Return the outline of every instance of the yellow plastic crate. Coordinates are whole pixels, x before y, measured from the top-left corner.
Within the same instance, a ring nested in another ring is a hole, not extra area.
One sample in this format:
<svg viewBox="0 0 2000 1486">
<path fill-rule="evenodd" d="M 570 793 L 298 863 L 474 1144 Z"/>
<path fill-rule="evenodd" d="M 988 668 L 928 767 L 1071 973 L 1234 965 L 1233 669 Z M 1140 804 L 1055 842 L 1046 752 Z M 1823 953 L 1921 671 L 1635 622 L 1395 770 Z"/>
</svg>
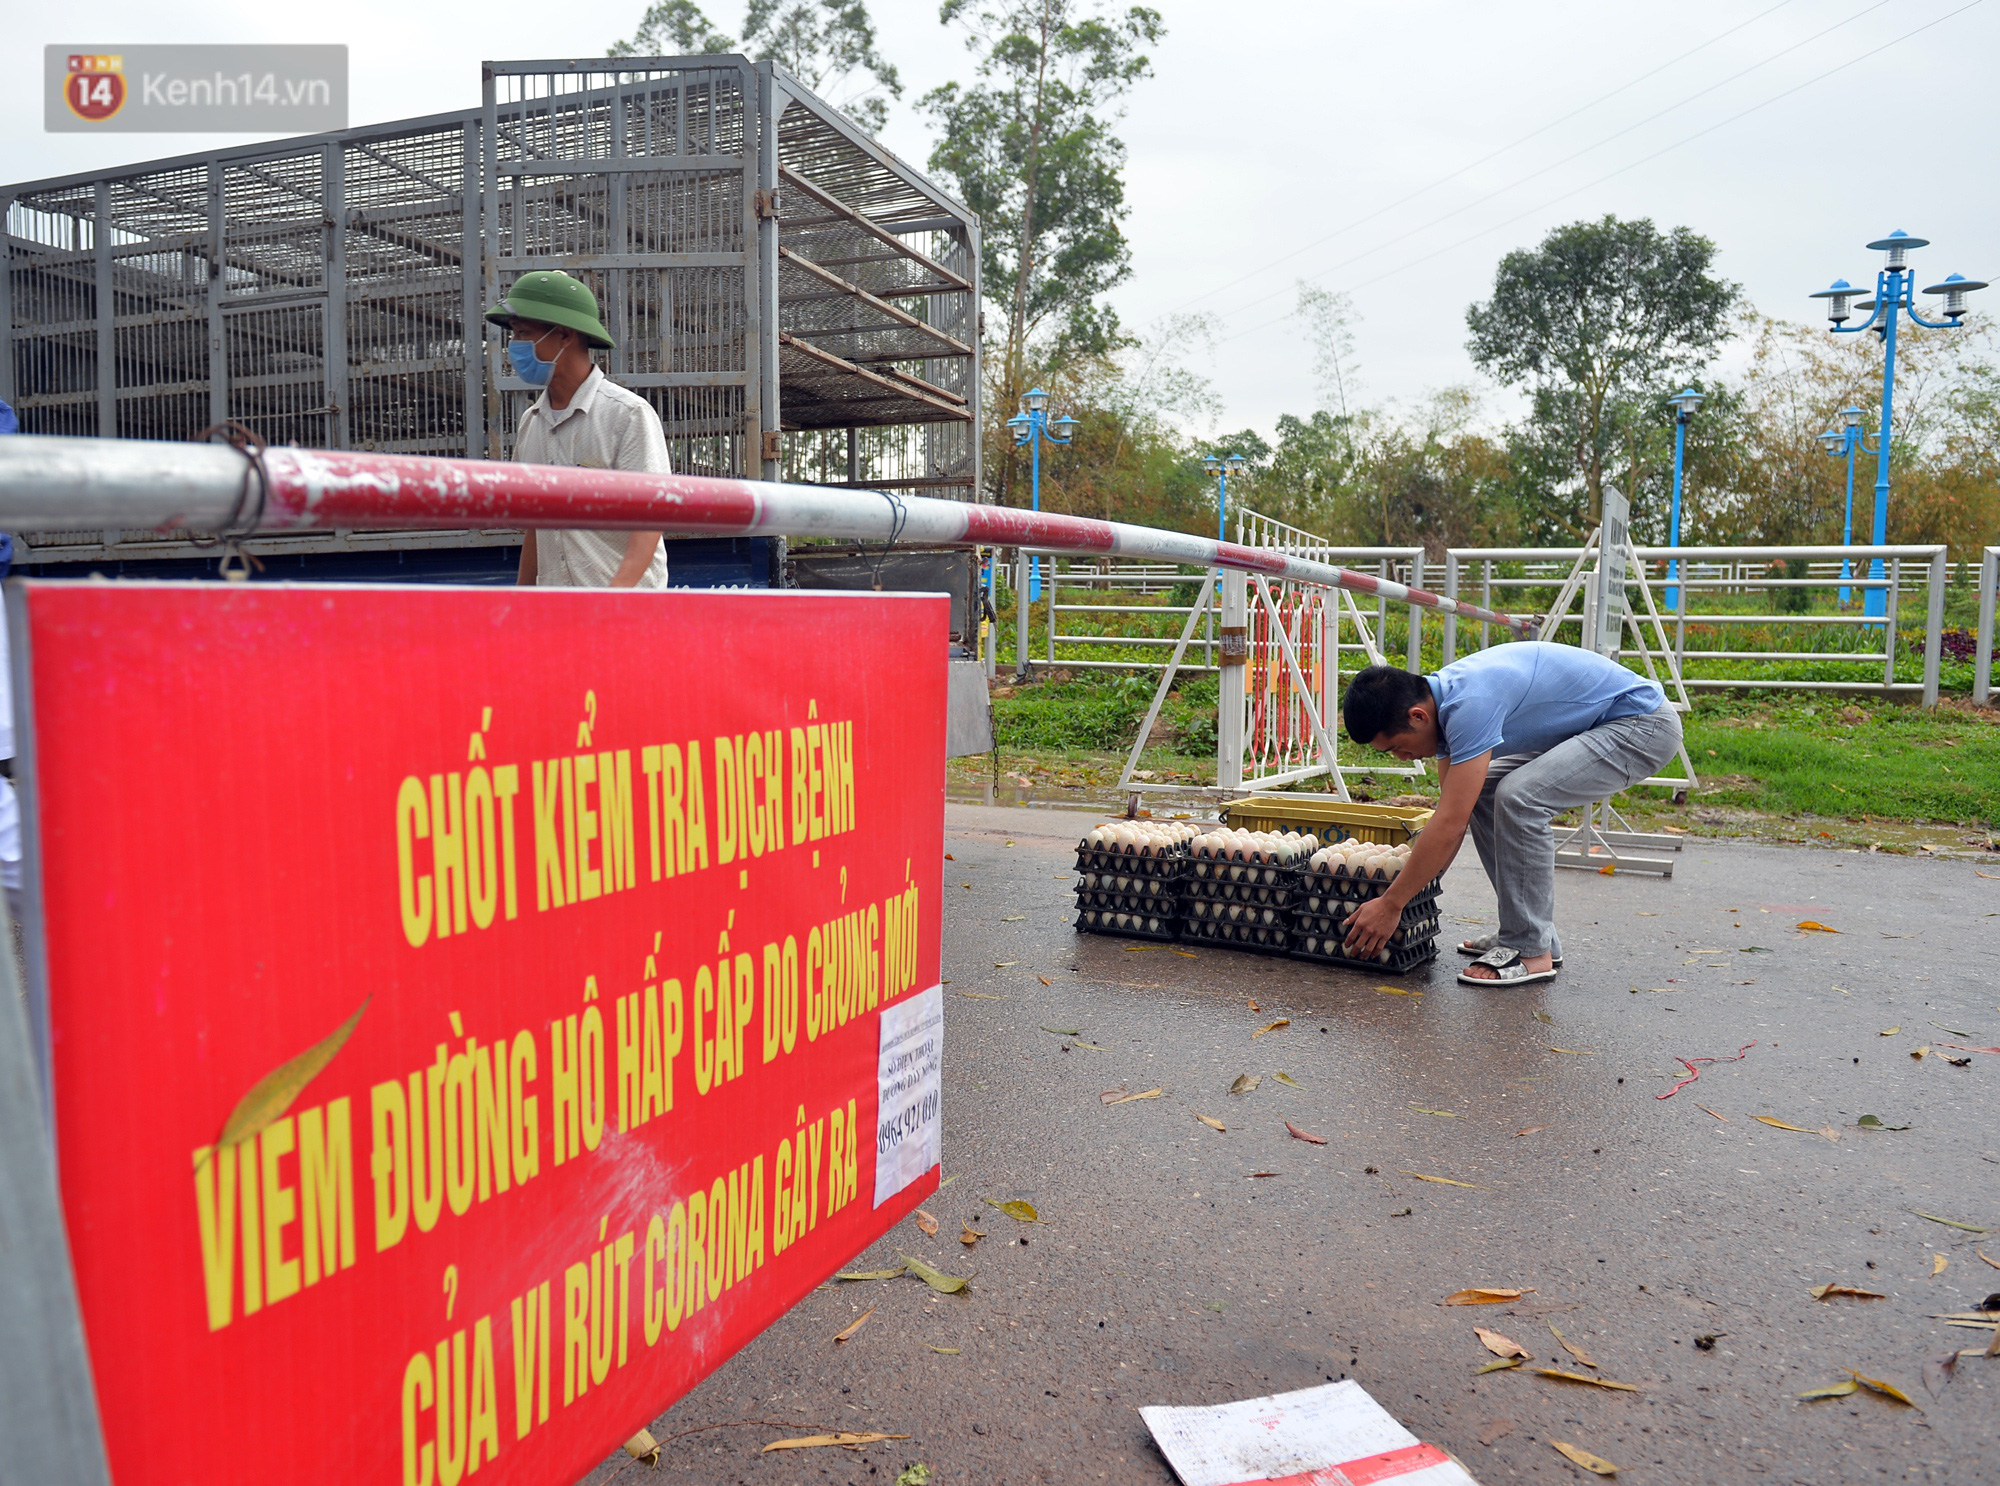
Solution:
<svg viewBox="0 0 2000 1486">
<path fill-rule="evenodd" d="M 1230 828 L 1257 831 L 1293 830 L 1318 834 L 1324 842 L 1346 837 L 1395 846 L 1413 837 L 1433 816 L 1432 808 L 1394 806 L 1307 799 L 1279 794 L 1251 796 L 1227 805 L 1222 813 Z"/>
</svg>

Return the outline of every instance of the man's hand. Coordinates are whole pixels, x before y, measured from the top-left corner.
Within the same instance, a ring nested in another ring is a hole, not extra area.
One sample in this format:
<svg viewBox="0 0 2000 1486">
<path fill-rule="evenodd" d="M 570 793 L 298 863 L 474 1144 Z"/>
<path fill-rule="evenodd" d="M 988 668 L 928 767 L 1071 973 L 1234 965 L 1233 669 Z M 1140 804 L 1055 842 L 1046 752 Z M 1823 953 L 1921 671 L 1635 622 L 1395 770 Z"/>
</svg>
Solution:
<svg viewBox="0 0 2000 1486">
<path fill-rule="evenodd" d="M 1364 903 L 1348 920 L 1342 952 L 1353 958 L 1370 958 L 1385 946 L 1400 924 L 1402 905 L 1385 895 Z"/>
<path fill-rule="evenodd" d="M 661 532 L 634 531 L 630 535 L 620 564 L 608 585 L 613 588 L 635 588 L 646 574 L 663 537 Z"/>
</svg>

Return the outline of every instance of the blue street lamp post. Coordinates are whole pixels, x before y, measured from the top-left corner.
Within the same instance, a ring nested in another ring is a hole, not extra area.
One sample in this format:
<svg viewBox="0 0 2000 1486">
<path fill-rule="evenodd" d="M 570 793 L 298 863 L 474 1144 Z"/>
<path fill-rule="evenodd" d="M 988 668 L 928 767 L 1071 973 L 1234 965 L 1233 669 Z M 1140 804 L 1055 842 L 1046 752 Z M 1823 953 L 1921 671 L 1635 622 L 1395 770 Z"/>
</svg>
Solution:
<svg viewBox="0 0 2000 1486">
<path fill-rule="evenodd" d="M 1229 472 L 1241 472 L 1247 462 L 1241 454 L 1233 452 L 1223 457 L 1207 456 L 1202 461 L 1205 470 L 1218 478 L 1218 541 L 1227 541 L 1226 523 L 1227 505 L 1227 480 Z"/>
<path fill-rule="evenodd" d="M 1669 546 L 1677 548 L 1680 542 L 1685 437 L 1687 425 L 1693 411 L 1704 399 L 1704 395 L 1689 387 L 1668 400 L 1676 408 L 1673 480 L 1671 496 Z M 1669 583 L 1664 593 L 1667 609 L 1677 611 L 1681 608 L 1679 587 L 1676 581 L 1679 575 L 1679 563 L 1677 558 L 1670 561 L 1668 572 Z"/>
<path fill-rule="evenodd" d="M 1884 342 L 1883 394 L 1877 441 L 1877 470 L 1873 522 L 1873 545 L 1886 545 L 1894 374 L 1898 324 L 1904 314 L 1915 326 L 1943 329 L 1962 328 L 1966 294 L 1988 286 L 1955 273 L 1921 292 L 1943 297 L 1943 321 L 1923 319 L 1914 309 L 1914 272 L 1907 262 L 1907 253 L 1927 245 L 1928 240 L 1912 237 L 1900 229 L 1867 245 L 1869 250 L 1885 252 L 1888 260 L 1879 272 L 1874 297 L 1861 300 L 1858 307 L 1870 312 L 1867 321 L 1852 326 L 1850 304 L 1861 291 L 1842 279 L 1810 297 L 1825 300 L 1833 334 L 1875 330 Z M 1871 585 L 1865 594 L 1864 614 L 1870 617 L 1886 616 L 1882 561 L 1878 556 L 1869 564 Z"/>
<path fill-rule="evenodd" d="M 1846 459 L 1846 494 L 1842 546 L 1852 546 L 1853 499 L 1856 456 L 1857 452 L 1877 452 L 1869 448 L 1862 427 L 1863 410 L 1855 405 L 1841 410 L 1842 426 L 1839 430 L 1829 429 L 1817 436 L 1830 457 Z M 1840 603 L 1844 606 L 1851 602 L 1851 588 L 1847 585 L 1852 573 L 1849 562 L 1843 557 L 1841 573 Z"/>
<path fill-rule="evenodd" d="M 1031 454 L 1031 494 L 1033 510 L 1039 512 L 1040 450 L 1042 445 L 1067 446 L 1071 441 L 1078 421 L 1066 414 L 1053 420 L 1048 417 L 1049 394 L 1037 386 L 1022 396 L 1019 414 L 1007 420 L 1007 426 L 1013 430 L 1017 447 L 1027 446 Z M 1021 574 L 1017 581 L 1017 677 L 1024 677 L 1028 670 L 1027 642 L 1028 606 L 1042 598 L 1039 553 L 1023 561 Z"/>
</svg>

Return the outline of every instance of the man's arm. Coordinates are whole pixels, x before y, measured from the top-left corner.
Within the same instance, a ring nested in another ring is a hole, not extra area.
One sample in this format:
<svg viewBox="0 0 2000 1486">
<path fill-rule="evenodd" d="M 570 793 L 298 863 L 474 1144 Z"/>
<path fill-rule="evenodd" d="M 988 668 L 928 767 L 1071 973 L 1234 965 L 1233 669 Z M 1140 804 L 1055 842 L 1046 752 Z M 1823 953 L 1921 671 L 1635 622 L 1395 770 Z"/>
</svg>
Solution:
<svg viewBox="0 0 2000 1486">
<path fill-rule="evenodd" d="M 517 586 L 535 586 L 538 578 L 538 548 L 536 531 L 523 531 L 523 543 L 517 577 Z"/>
<path fill-rule="evenodd" d="M 634 531 L 628 536 L 624 555 L 608 586 L 614 588 L 635 588 L 645 575 L 663 537 L 662 531 Z"/>
<path fill-rule="evenodd" d="M 1415 839 L 1407 864 L 1379 897 L 1364 905 L 1349 919 L 1344 948 L 1349 955 L 1364 956 L 1378 952 L 1398 927 L 1403 909 L 1411 899 L 1451 864 L 1461 846 L 1480 795 L 1492 755 L 1490 751 L 1454 764 L 1440 763 L 1441 799 L 1431 821 Z"/>
</svg>

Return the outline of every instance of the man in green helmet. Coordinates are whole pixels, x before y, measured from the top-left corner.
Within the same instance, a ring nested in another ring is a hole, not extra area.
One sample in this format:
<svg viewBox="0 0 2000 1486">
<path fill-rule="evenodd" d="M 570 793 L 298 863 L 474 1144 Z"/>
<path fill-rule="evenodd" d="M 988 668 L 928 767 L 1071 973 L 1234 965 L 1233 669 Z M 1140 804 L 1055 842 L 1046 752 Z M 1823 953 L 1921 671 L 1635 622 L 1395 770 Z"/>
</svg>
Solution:
<svg viewBox="0 0 2000 1486">
<path fill-rule="evenodd" d="M 522 380 L 543 390 L 520 416 L 515 443 L 515 458 L 533 464 L 672 473 L 659 415 L 643 398 L 609 381 L 591 358 L 591 347 L 612 348 L 591 289 L 571 275 L 557 271 L 531 271 L 514 280 L 501 304 L 487 311 L 485 318 L 508 329 L 510 366 Z M 525 533 L 518 582 L 525 585 L 666 589 L 669 569 L 660 531 L 543 530 Z"/>
</svg>

